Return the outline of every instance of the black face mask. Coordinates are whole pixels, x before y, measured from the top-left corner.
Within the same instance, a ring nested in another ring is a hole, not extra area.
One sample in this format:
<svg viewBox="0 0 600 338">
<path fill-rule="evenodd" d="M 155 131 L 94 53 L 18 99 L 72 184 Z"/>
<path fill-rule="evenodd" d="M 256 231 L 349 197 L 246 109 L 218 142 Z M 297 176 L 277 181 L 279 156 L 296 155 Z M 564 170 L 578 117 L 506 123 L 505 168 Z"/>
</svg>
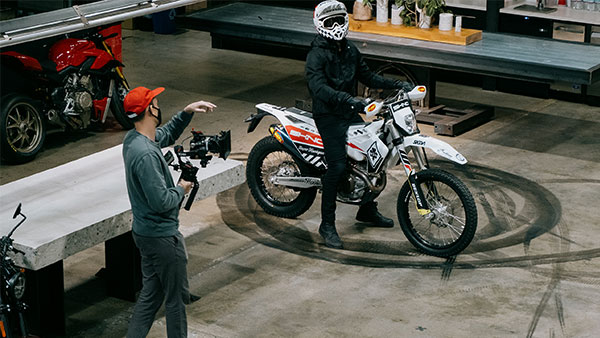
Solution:
<svg viewBox="0 0 600 338">
<path fill-rule="evenodd" d="M 156 107 L 152 105 L 150 106 L 158 111 L 158 113 L 159 114 L 155 115 L 151 112 L 151 115 L 157 119 L 157 126 L 161 126 L 160 125 L 162 121 L 162 114 L 160 108 Z"/>
</svg>

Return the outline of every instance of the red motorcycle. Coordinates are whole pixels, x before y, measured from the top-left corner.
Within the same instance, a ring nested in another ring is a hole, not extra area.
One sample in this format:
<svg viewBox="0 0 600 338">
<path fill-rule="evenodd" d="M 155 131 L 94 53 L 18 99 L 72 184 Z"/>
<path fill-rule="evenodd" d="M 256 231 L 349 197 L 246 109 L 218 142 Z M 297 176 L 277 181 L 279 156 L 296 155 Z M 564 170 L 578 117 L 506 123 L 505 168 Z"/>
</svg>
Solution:
<svg viewBox="0 0 600 338">
<path fill-rule="evenodd" d="M 83 38 L 64 38 L 53 43 L 47 53 L 47 59 L 42 57 L 38 58 L 14 51 L 7 51 L 0 53 L 1 60 L 2 94 L 0 105 L 0 156 L 9 163 L 22 163 L 30 161 L 35 157 L 44 143 L 47 127 L 53 126 L 68 130 L 77 130 L 86 129 L 92 123 L 103 124 L 110 110 L 123 129 L 130 129 L 134 126 L 128 119 L 123 108 L 123 100 L 130 88 L 121 70 L 123 64 L 116 59 L 106 41 L 118 34 L 104 36 L 95 30 L 86 32 Z"/>
</svg>

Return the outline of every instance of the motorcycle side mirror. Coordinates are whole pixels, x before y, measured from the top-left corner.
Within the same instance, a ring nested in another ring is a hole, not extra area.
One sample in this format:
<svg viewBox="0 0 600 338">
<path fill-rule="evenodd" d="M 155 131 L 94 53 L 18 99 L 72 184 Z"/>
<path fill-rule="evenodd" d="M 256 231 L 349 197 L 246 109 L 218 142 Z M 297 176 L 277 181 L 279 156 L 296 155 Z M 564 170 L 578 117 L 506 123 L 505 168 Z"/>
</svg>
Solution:
<svg viewBox="0 0 600 338">
<path fill-rule="evenodd" d="M 17 207 L 13 216 L 13 220 L 14 219 L 19 215 L 21 214 L 21 211 L 22 203 L 19 203 L 18 207 Z"/>
<path fill-rule="evenodd" d="M 383 106 L 383 102 L 379 102 L 375 101 L 366 106 L 364 109 L 364 113 L 365 113 L 367 118 L 373 117 L 374 116 L 378 114 Z"/>
<path fill-rule="evenodd" d="M 425 98 L 427 91 L 425 86 L 420 85 L 415 87 L 409 92 L 408 91 L 408 96 L 411 101 L 419 101 Z"/>
</svg>

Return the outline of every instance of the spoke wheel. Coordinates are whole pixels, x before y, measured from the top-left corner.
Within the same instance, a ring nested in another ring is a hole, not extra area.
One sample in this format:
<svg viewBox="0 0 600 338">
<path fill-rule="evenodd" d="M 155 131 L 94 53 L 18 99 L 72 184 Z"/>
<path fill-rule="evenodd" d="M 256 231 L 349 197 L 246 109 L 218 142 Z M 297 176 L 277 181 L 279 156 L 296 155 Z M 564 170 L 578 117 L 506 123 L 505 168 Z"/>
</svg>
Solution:
<svg viewBox="0 0 600 338">
<path fill-rule="evenodd" d="M 316 188 L 300 189 L 287 187 L 282 185 L 274 184 L 275 177 L 292 177 L 309 176 L 309 171 L 306 165 L 287 152 L 282 145 L 271 136 L 267 136 L 258 142 L 249 154 L 246 173 L 248 185 L 255 200 L 267 213 L 280 217 L 293 218 L 300 215 L 310 208 L 316 195 Z"/>
<path fill-rule="evenodd" d="M 449 173 L 441 170 L 429 169 L 418 173 L 416 179 L 427 201 L 431 213 L 422 216 L 417 212 L 415 197 L 408 183 L 405 183 L 400 192 L 397 207 L 398 217 L 403 231 L 411 243 L 425 253 L 436 256 L 446 257 L 458 254 L 468 246 L 475 234 L 477 223 L 477 212 L 475 203 L 472 196 L 465 185 L 457 178 Z"/>
<path fill-rule="evenodd" d="M 14 163 L 23 163 L 32 160 L 41 148 L 44 141 L 46 132 L 43 117 L 33 100 L 25 96 L 17 95 L 4 98 L 2 101 L 0 140 L 2 157 L 9 162 Z"/>
</svg>

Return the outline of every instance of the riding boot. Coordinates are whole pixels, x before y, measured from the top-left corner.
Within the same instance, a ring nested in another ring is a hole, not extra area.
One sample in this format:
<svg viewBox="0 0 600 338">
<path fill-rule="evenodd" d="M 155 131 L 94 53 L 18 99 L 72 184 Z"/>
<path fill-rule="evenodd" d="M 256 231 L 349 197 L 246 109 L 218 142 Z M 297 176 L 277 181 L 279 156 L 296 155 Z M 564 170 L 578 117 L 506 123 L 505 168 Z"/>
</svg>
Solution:
<svg viewBox="0 0 600 338">
<path fill-rule="evenodd" d="M 322 222 L 319 228 L 319 233 L 325 241 L 325 245 L 328 247 L 339 249 L 343 248 L 341 240 L 336 230 L 334 223 Z"/>
<path fill-rule="evenodd" d="M 379 227 L 390 228 L 394 226 L 394 221 L 390 218 L 385 217 L 378 211 L 377 207 L 377 203 L 373 201 L 360 206 L 359 210 L 356 216 L 356 220 L 366 223 L 370 226 L 375 227 Z"/>
</svg>

